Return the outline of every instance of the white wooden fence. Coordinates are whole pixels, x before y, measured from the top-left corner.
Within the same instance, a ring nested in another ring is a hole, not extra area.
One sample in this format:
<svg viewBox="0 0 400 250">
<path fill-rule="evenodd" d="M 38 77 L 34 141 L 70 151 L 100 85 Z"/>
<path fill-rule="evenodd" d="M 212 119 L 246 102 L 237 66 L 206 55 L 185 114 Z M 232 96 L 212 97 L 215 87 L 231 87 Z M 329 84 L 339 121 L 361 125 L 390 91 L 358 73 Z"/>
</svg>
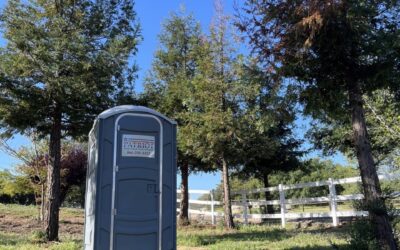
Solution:
<svg viewBox="0 0 400 250">
<path fill-rule="evenodd" d="M 211 221 L 214 226 L 216 221 L 216 216 L 223 216 L 223 213 L 217 212 L 215 210 L 215 206 L 218 205 L 222 205 L 222 203 L 218 201 L 215 201 L 214 197 L 213 190 L 189 190 L 189 196 L 192 194 L 207 194 L 211 197 L 209 201 L 205 200 L 199 200 L 189 199 L 189 217 L 191 213 L 192 214 L 203 215 L 207 215 L 211 217 Z M 191 209 L 191 204 L 209 205 L 210 207 L 210 211 L 199 210 Z M 177 203 L 179 203 L 181 199 L 177 198 Z M 179 190 L 177 190 L 177 193 L 179 194 L 182 192 Z M 180 210 L 178 207 L 177 209 L 178 213 Z"/>
<path fill-rule="evenodd" d="M 233 214 L 237 218 L 242 218 L 244 223 L 247 224 L 249 219 L 281 219 L 281 226 L 285 227 L 287 219 L 320 218 L 326 218 L 331 217 L 333 226 L 337 226 L 339 222 L 339 217 L 345 217 L 368 216 L 368 211 L 356 211 L 352 210 L 346 211 L 338 211 L 336 203 L 345 201 L 360 200 L 364 198 L 362 194 L 336 195 L 336 185 L 340 184 L 361 183 L 361 177 L 352 177 L 335 180 L 331 178 L 327 180 L 289 185 L 280 184 L 279 186 L 249 190 L 243 190 L 231 193 L 234 195 L 240 195 L 241 199 L 232 201 L 232 206 L 242 206 L 242 214 Z M 222 203 L 214 200 L 213 190 L 189 190 L 189 194 L 210 194 L 210 201 L 189 199 L 189 214 L 206 215 L 210 216 L 212 224 L 215 224 L 216 216 L 223 216 L 223 213 L 215 211 L 215 206 L 221 206 Z M 312 187 L 320 187 L 323 186 L 329 186 L 329 196 L 319 197 L 312 197 L 293 199 L 286 199 L 285 191 L 294 189 L 298 189 Z M 330 207 L 330 212 L 295 213 L 287 213 L 286 205 L 321 204 L 328 203 Z M 274 214 L 253 214 L 249 213 L 249 206 L 256 205 L 280 205 L 280 213 Z M 263 193 L 267 191 L 272 192 L 279 192 L 279 200 L 263 200 L 249 201 L 248 194 Z M 210 205 L 210 211 L 190 209 L 190 204 Z M 379 180 L 392 180 L 399 179 L 400 175 L 379 175 Z M 181 202 L 178 198 L 177 202 Z M 177 192 L 180 193 L 179 189 Z M 399 195 L 398 191 L 396 194 Z"/>
</svg>

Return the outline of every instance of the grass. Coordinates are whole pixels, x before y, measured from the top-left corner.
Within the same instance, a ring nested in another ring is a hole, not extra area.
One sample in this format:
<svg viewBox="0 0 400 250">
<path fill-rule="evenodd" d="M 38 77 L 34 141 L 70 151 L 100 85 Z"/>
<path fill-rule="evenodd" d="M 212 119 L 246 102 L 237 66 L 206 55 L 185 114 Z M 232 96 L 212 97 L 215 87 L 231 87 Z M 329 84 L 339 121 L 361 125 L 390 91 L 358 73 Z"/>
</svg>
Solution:
<svg viewBox="0 0 400 250">
<path fill-rule="evenodd" d="M 73 239 L 63 236 L 61 236 L 61 241 L 54 243 L 38 243 L 34 233 L 29 234 L 31 235 L 26 235 L 11 233 L 0 232 L 0 250 L 40 250 L 44 249 L 55 250 L 73 250 L 82 249 L 82 245 L 81 240 Z"/>
<path fill-rule="evenodd" d="M 294 223 L 288 223 L 288 229 L 282 229 L 277 225 L 257 225 L 241 226 L 236 230 L 226 231 L 220 226 L 217 227 L 196 225 L 180 229 L 178 229 L 178 250 L 240 250 L 244 249 L 248 250 L 283 249 L 307 249 L 311 250 L 316 249 L 332 249 L 332 244 L 337 246 L 341 249 L 346 249 L 347 245 L 346 228 L 335 229 L 331 228 L 327 228 L 321 223 L 306 229 L 296 229 Z M 32 206 L 6 205 L 0 204 L 0 250 L 37 250 L 41 249 L 56 250 L 75 250 L 82 249 L 83 229 L 83 209 L 62 208 L 60 214 L 60 242 L 54 243 L 44 243 L 44 235 L 36 218 L 38 212 L 36 207 Z"/>
<path fill-rule="evenodd" d="M 0 215 L 14 215 L 18 217 L 30 217 L 34 218 L 37 217 L 38 212 L 38 208 L 35 206 L 25 206 L 13 204 L 1 204 L 0 202 Z"/>
<path fill-rule="evenodd" d="M 345 230 L 325 229 L 311 228 L 299 231 L 290 224 L 288 229 L 282 229 L 278 226 L 274 225 L 251 225 L 249 226 L 241 226 L 238 230 L 228 231 L 216 228 L 189 228 L 178 231 L 178 245 L 183 249 L 193 249 L 228 250 L 235 250 L 250 249 L 248 250 L 281 249 L 333 249 L 333 245 L 345 250 L 348 244 L 346 238 Z"/>
<path fill-rule="evenodd" d="M 301 205 L 292 206 L 292 210 L 291 208 L 288 212 L 293 213 L 301 213 L 320 212 L 330 212 L 330 206 L 327 202 L 327 204 L 317 205 L 303 205 L 305 206 Z M 337 211 L 343 211 L 354 210 L 353 205 L 350 203 L 338 203 L 337 206 Z"/>
</svg>

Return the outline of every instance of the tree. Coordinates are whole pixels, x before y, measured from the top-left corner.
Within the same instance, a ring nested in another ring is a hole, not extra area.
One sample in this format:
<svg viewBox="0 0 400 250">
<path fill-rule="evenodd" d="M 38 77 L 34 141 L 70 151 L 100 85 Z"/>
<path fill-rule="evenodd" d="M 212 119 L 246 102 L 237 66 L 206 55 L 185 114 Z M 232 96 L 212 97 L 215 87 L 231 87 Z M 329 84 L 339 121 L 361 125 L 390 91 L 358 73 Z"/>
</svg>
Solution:
<svg viewBox="0 0 400 250">
<path fill-rule="evenodd" d="M 400 112 L 400 106 L 396 93 L 387 89 L 376 90 L 371 96 L 364 96 L 366 107 L 366 117 L 368 126 L 371 127 L 371 136 L 373 143 L 373 148 L 379 149 L 374 152 L 374 156 L 377 162 L 381 166 L 385 166 L 386 170 L 395 171 L 400 168 Z"/>
<path fill-rule="evenodd" d="M 301 166 L 295 170 L 288 173 L 278 171 L 273 174 L 271 182 L 276 186 L 281 183 L 284 184 L 289 184 L 313 182 L 324 180 L 328 180 L 329 178 L 338 179 L 356 176 L 358 170 L 351 166 L 336 164 L 329 160 L 322 160 L 318 158 L 312 158 L 301 162 Z M 325 186 L 323 187 L 314 187 L 298 189 L 288 190 L 286 195 L 289 197 L 301 198 L 308 197 L 316 197 L 329 195 L 329 188 Z M 350 194 L 359 193 L 358 186 L 354 185 L 336 185 L 336 190 L 337 194 Z"/>
<path fill-rule="evenodd" d="M 26 147 L 24 146 L 15 151 L 14 155 L 23 162 L 16 166 L 16 171 L 29 181 L 31 187 L 34 191 L 36 205 L 39 207 L 38 212 L 39 213 L 38 217 L 40 221 L 44 221 L 45 211 L 44 207 L 45 205 L 45 196 L 47 175 L 47 171 L 49 162 L 48 151 L 48 142 L 44 141 L 40 141 L 36 139 L 32 135 L 31 143 L 32 143 L 30 147 Z"/>
<path fill-rule="evenodd" d="M 281 82 L 275 82 L 268 73 L 262 72 L 255 62 L 251 62 L 248 66 L 244 67 L 244 73 L 243 84 L 249 85 L 258 90 L 257 95 L 252 95 L 250 99 L 246 100 L 246 108 L 242 124 L 244 133 L 242 142 L 243 158 L 242 162 L 244 163 L 237 175 L 245 180 L 251 177 L 255 177 L 263 182 L 265 188 L 269 187 L 269 176 L 275 171 L 290 171 L 300 166 L 299 157 L 304 153 L 298 149 L 302 142 L 294 138 L 292 131 L 296 117 L 295 110 L 296 99 L 294 97 L 292 89 L 287 87 Z M 272 200 L 270 192 L 266 190 L 265 195 L 266 200 Z M 268 204 L 267 209 L 267 213 L 273 213 L 273 206 Z"/>
<path fill-rule="evenodd" d="M 245 99 L 249 96 L 257 93 L 253 86 L 247 86 L 240 80 L 244 77 L 243 72 L 244 59 L 242 55 L 236 53 L 232 45 L 234 42 L 228 31 L 228 18 L 223 15 L 221 6 L 217 6 L 217 14 L 210 31 L 209 38 L 204 40 L 199 52 L 198 71 L 194 78 L 192 88 L 186 94 L 187 111 L 180 114 L 187 126 L 179 128 L 183 134 L 190 135 L 190 139 L 185 141 L 185 148 L 191 148 L 200 159 L 221 171 L 221 179 L 223 183 L 224 220 L 226 228 L 230 229 L 234 228 L 230 197 L 230 186 L 229 181 L 230 169 L 239 165 L 243 152 L 240 147 L 242 122 L 245 106 Z"/>
<path fill-rule="evenodd" d="M 72 141 L 68 141 L 63 143 L 61 163 L 61 172 L 60 176 L 61 178 L 60 185 L 61 183 L 60 192 L 60 201 L 61 205 L 64 202 L 67 195 L 74 187 L 80 188 L 80 193 L 82 197 L 79 200 L 81 201 L 80 204 L 83 208 L 84 201 L 84 197 L 86 185 L 87 156 L 86 145 L 78 143 Z"/>
<path fill-rule="evenodd" d="M 299 142 L 292 138 L 288 139 L 278 137 L 284 137 L 287 132 L 279 125 L 264 133 L 254 140 L 250 141 L 250 147 L 260 147 L 256 149 L 251 148 L 246 151 L 248 153 L 254 153 L 248 159 L 239 173 L 239 177 L 246 179 L 250 177 L 254 177 L 262 181 L 264 185 L 263 187 L 266 188 L 270 187 L 270 183 L 269 176 L 276 171 L 288 172 L 294 170 L 300 166 L 300 162 L 298 158 L 302 155 L 302 152 L 297 150 L 299 146 Z M 271 193 L 266 190 L 265 195 L 265 200 L 272 200 Z M 267 213 L 273 213 L 274 211 L 272 205 L 267 205 Z"/>
<path fill-rule="evenodd" d="M 380 167 L 384 166 L 388 168 L 391 164 L 392 169 L 398 167 L 399 149 L 400 129 L 399 125 L 400 119 L 400 108 L 393 92 L 388 89 L 381 89 L 375 91 L 369 95 L 364 95 L 363 97 L 366 109 L 365 111 L 366 123 L 369 130 L 372 152 L 376 166 Z M 352 146 L 351 135 L 351 124 L 345 123 L 338 121 L 332 120 L 323 124 L 314 124 L 308 135 L 317 149 L 321 149 L 327 155 L 331 154 L 339 150 L 350 158 L 356 157 Z"/>
<path fill-rule="evenodd" d="M 188 211 L 189 207 L 188 178 L 191 171 L 208 170 L 207 165 L 203 164 L 189 147 L 186 147 L 185 140 L 191 140 L 191 135 L 184 133 L 186 124 L 181 118 L 181 113 L 187 111 L 186 100 L 186 94 L 191 88 L 197 70 L 199 58 L 197 54 L 199 49 L 202 44 L 202 37 L 200 25 L 193 17 L 194 16 L 183 13 L 174 13 L 165 21 L 161 34 L 159 35 L 160 47 L 156 52 L 150 75 L 146 80 L 144 98 L 150 106 L 158 110 L 173 119 L 177 121 L 179 128 L 177 137 L 178 139 L 178 165 L 181 175 L 181 196 L 180 201 L 179 224 L 184 226 L 189 224 Z"/>
<path fill-rule="evenodd" d="M 33 190 L 29 184 L 29 180 L 21 176 L 13 174 L 7 170 L 2 170 L 0 173 L 0 202 L 5 203 L 16 203 L 25 205 L 29 205 L 34 203 L 34 199 Z"/>
<path fill-rule="evenodd" d="M 238 176 L 233 175 L 230 182 L 231 188 L 231 190 L 239 192 L 243 190 L 248 190 L 262 188 L 263 185 L 260 180 L 252 177 L 249 178 L 244 181 L 243 179 L 236 177 Z M 213 190 L 214 199 L 218 201 L 223 202 L 223 182 L 221 181 Z M 250 194 L 246 197 L 250 199 L 259 199 L 260 195 L 257 193 L 253 194 Z M 209 196 L 210 195 L 206 194 L 199 197 L 199 200 L 209 200 Z M 237 194 L 232 197 L 237 200 L 241 199 L 241 194 Z"/>
<path fill-rule="evenodd" d="M 129 58 L 136 53 L 140 32 L 133 7 L 134 3 L 130 0 L 101 1 L 79 0 L 51 1 L 47 0 L 36 0 L 28 1 L 10 0 L 1 15 L 1 25 L 4 31 L 3 35 L 7 42 L 7 46 L 0 51 L 0 126 L 3 131 L 3 136 L 9 136 L 18 132 L 23 133 L 33 127 L 41 137 L 49 136 L 49 160 L 45 228 L 48 240 L 58 240 L 58 235 L 61 152 L 61 138 L 68 136 L 76 138 L 87 134 L 96 114 L 121 101 L 131 100 L 132 84 L 136 67 L 128 62 Z"/>
<path fill-rule="evenodd" d="M 288 172 L 284 171 L 276 170 L 270 174 L 269 179 L 270 186 L 277 187 L 279 184 L 290 185 L 301 183 L 312 182 L 327 180 L 330 178 L 337 179 L 357 176 L 358 170 L 352 166 L 336 164 L 329 160 L 322 160 L 318 158 L 312 158 L 300 162 L 300 165 L 294 170 Z M 285 190 L 285 196 L 293 198 L 300 198 L 326 196 L 329 195 L 329 191 L 328 187 L 312 187 L 308 188 Z M 264 184 L 262 180 L 251 176 L 245 180 L 239 176 L 234 176 L 231 180 L 231 189 L 237 191 L 263 188 Z M 358 185 L 336 185 L 336 190 L 338 194 L 352 194 L 359 193 Z M 215 193 L 216 199 L 221 200 L 222 194 L 222 184 L 218 184 Z M 265 198 L 265 194 L 259 193 L 249 194 L 248 199 L 256 199 Z M 279 192 L 272 192 L 270 200 L 274 200 L 279 199 Z M 240 195 L 236 199 L 241 199 Z"/>
<path fill-rule="evenodd" d="M 18 149 L 14 148 L 5 140 L 0 138 L 0 150 L 9 155 L 21 161 L 21 164 L 17 165 L 16 169 L 22 176 L 24 178 L 29 181 L 30 187 L 33 191 L 34 196 L 36 205 L 39 207 L 38 212 L 38 219 L 43 222 L 44 216 L 44 205 L 45 189 L 48 164 L 48 154 L 44 153 L 48 151 L 48 143 L 45 143 L 45 141 L 38 139 L 36 133 L 32 130 L 24 132 L 26 133 L 24 134 L 29 136 L 31 147 L 26 147 L 22 146 L 22 147 Z"/>
<path fill-rule="evenodd" d="M 292 84 L 298 84 L 301 90 L 300 97 L 305 113 L 311 115 L 322 123 L 327 120 L 336 120 L 351 124 L 353 133 L 352 144 L 357 156 L 365 197 L 365 201 L 368 205 L 370 218 L 376 225 L 376 237 L 383 248 L 397 249 L 385 205 L 381 195 L 381 190 L 373 157 L 365 119 L 363 95 L 385 87 L 396 89 L 398 85 L 400 64 L 399 59 L 399 11 L 400 3 L 396 1 L 296 1 L 248 0 L 244 8 L 244 14 L 237 26 L 247 34 L 254 50 L 264 62 L 267 69 L 292 80 Z"/>
<path fill-rule="evenodd" d="M 18 178 L 24 178 L 29 185 L 29 190 L 33 190 L 35 197 L 36 205 L 40 206 L 38 219 L 43 220 L 44 216 L 44 206 L 46 186 L 47 181 L 46 178 L 49 165 L 48 142 L 47 140 L 31 140 L 32 144 L 29 146 L 23 146 L 18 149 L 14 149 L 9 146 L 4 146 L 8 149 L 5 151 L 23 162 L 18 164 L 15 169 L 18 174 Z M 73 141 L 63 140 L 63 146 L 61 152 L 60 186 L 60 192 L 59 196 L 60 204 L 63 203 L 67 195 L 74 186 L 81 190 L 81 196 L 84 196 L 86 176 L 87 154 L 85 145 Z M 79 200 L 83 201 L 83 197 Z"/>
</svg>

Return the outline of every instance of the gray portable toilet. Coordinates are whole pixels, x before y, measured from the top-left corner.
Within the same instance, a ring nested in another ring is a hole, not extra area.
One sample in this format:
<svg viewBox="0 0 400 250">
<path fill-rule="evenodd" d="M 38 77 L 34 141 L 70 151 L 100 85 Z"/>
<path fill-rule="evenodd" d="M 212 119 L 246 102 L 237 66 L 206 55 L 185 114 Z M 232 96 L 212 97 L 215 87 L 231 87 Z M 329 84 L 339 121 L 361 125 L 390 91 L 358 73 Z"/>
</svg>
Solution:
<svg viewBox="0 0 400 250">
<path fill-rule="evenodd" d="M 125 105 L 112 108 L 101 113 L 97 118 L 89 135 L 89 153 L 86 189 L 84 246 L 86 250 L 92 249 L 137 250 L 176 250 L 176 123 L 163 115 L 149 108 L 138 106 Z"/>
</svg>

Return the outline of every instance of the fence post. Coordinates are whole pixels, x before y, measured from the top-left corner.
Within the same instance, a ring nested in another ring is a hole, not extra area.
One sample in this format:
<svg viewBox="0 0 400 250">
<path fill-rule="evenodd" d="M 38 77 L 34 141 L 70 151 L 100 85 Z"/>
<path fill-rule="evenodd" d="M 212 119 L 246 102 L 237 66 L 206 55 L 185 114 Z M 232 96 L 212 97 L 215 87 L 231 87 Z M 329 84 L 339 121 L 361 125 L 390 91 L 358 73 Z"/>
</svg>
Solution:
<svg viewBox="0 0 400 250">
<path fill-rule="evenodd" d="M 337 203 L 336 190 L 334 182 L 332 178 L 329 178 L 328 182 L 329 184 L 329 191 L 330 195 L 329 195 L 331 211 L 332 222 L 334 227 L 335 227 L 338 225 L 337 208 Z"/>
<path fill-rule="evenodd" d="M 242 191 L 241 196 L 242 194 L 242 200 L 243 212 L 244 224 L 247 225 L 248 223 L 248 208 L 247 199 L 245 191 Z"/>
<path fill-rule="evenodd" d="M 283 186 L 282 184 L 279 184 L 280 203 L 281 213 L 281 222 L 282 228 L 285 228 L 286 221 L 285 218 L 286 209 L 285 200 L 285 195 L 284 191 Z"/>
<path fill-rule="evenodd" d="M 211 215 L 212 225 L 215 225 L 215 221 L 214 208 L 214 199 L 213 190 L 210 190 L 211 202 Z"/>
</svg>

